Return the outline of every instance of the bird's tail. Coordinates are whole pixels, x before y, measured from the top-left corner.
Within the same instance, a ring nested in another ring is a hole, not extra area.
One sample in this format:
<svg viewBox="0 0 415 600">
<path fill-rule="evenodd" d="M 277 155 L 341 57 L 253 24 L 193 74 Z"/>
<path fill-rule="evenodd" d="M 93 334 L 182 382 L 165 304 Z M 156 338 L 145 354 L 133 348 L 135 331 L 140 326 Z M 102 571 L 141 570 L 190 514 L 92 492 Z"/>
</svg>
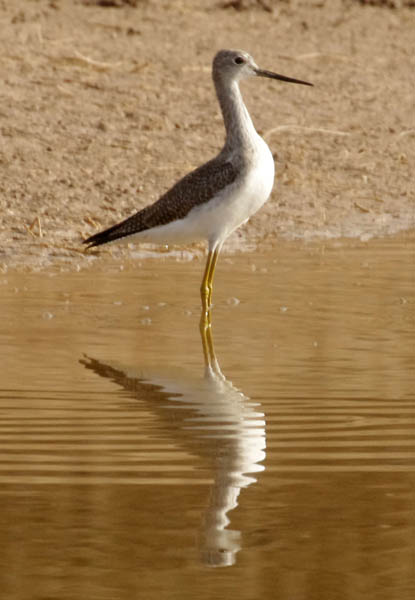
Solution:
<svg viewBox="0 0 415 600">
<path fill-rule="evenodd" d="M 115 225 L 110 227 L 103 231 L 97 233 L 84 240 L 83 239 L 83 244 L 87 244 L 87 249 L 91 248 L 115 241 L 121 238 L 131 235 L 135 231 L 132 228 L 132 217 L 129 218 Z"/>
</svg>

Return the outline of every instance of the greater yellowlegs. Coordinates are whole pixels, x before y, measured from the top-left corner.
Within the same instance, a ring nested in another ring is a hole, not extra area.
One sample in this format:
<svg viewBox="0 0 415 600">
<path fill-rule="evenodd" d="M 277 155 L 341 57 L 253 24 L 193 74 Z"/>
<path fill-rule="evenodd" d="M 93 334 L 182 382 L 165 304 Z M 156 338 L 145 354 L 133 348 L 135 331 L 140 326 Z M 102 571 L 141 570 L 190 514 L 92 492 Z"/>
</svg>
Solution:
<svg viewBox="0 0 415 600">
<path fill-rule="evenodd" d="M 226 130 L 225 145 L 216 157 L 185 176 L 155 202 L 121 222 L 84 240 L 89 248 L 122 239 L 132 241 L 166 244 L 178 244 L 204 240 L 208 241 L 208 255 L 201 287 L 203 314 L 207 315 L 211 309 L 213 277 L 219 253 L 225 239 L 237 228 L 244 223 L 267 201 L 272 189 L 274 177 L 274 163 L 272 155 L 266 143 L 257 133 L 242 98 L 239 87 L 239 80 L 250 76 L 265 77 L 298 84 L 313 85 L 307 82 L 260 69 L 249 54 L 240 50 L 220 50 L 213 59 L 212 75 Z"/>
</svg>

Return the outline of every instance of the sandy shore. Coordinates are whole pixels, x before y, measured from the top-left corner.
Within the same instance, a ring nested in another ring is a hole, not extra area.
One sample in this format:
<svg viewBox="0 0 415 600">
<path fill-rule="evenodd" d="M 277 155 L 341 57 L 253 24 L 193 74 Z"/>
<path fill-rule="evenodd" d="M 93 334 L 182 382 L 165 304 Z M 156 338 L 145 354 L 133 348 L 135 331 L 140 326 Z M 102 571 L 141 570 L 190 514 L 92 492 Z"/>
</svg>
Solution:
<svg viewBox="0 0 415 600">
<path fill-rule="evenodd" d="M 315 87 L 289 86 L 270 81 L 250 81 L 243 84 L 243 93 L 259 132 L 265 137 L 275 156 L 278 179 L 269 203 L 228 241 L 227 250 L 275 245 L 278 240 L 353 237 L 364 240 L 415 228 L 415 202 L 411 156 L 415 156 L 415 91 L 413 87 L 415 10 L 408 7 L 390 8 L 343 1 L 323 2 L 263 2 L 207 3 L 200 0 L 115 2 L 119 7 L 104 7 L 95 2 L 17 0 L 0 4 L 0 44 L 3 81 L 0 103 L 1 134 L 0 157 L 2 171 L 0 198 L 0 270 L 5 273 L 8 269 L 81 268 L 91 263 L 82 250 L 81 239 L 125 217 L 154 200 L 180 176 L 218 152 L 223 140 L 223 125 L 211 83 L 210 66 L 213 53 L 221 47 L 239 47 L 251 52 L 262 67 L 314 82 Z M 114 247 L 102 250 L 100 256 L 126 256 L 129 249 Z"/>
</svg>

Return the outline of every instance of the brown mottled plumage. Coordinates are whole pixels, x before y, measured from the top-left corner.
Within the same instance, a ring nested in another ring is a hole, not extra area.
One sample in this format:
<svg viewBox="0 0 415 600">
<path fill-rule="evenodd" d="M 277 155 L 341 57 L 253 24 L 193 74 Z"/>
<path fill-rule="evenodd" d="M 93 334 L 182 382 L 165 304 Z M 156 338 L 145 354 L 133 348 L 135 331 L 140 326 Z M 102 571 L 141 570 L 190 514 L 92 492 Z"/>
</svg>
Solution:
<svg viewBox="0 0 415 600">
<path fill-rule="evenodd" d="M 234 182 L 237 176 L 237 169 L 229 162 L 223 162 L 216 157 L 188 174 L 179 181 L 153 204 L 144 208 L 135 214 L 121 222 L 105 230 L 90 237 L 84 241 L 91 248 L 106 243 L 184 218 L 192 208 L 208 201 L 224 188 Z"/>
<path fill-rule="evenodd" d="M 203 240 L 208 241 L 209 251 L 201 287 L 202 306 L 203 310 L 201 326 L 204 332 L 209 325 L 208 317 L 211 305 L 214 273 L 221 247 L 227 237 L 238 227 L 244 223 L 267 201 L 272 189 L 274 178 L 274 162 L 272 154 L 266 143 L 257 133 L 242 98 L 239 86 L 240 80 L 247 77 L 262 77 L 305 85 L 313 85 L 307 82 L 260 69 L 250 55 L 241 50 L 220 50 L 213 60 L 212 75 L 226 130 L 225 145 L 216 157 L 184 177 L 152 205 L 146 207 L 120 223 L 90 237 L 84 241 L 89 248 L 131 236 L 133 240 L 155 243 L 185 243 Z"/>
</svg>

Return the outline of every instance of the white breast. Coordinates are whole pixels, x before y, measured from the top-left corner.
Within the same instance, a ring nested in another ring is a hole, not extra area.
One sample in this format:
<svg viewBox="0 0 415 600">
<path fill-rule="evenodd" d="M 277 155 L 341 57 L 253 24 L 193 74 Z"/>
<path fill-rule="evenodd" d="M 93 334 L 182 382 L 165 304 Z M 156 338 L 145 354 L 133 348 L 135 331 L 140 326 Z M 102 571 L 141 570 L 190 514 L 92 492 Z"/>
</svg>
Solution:
<svg viewBox="0 0 415 600">
<path fill-rule="evenodd" d="M 268 199 L 272 189 L 274 178 L 274 163 L 272 155 L 267 145 L 258 135 L 257 142 L 248 163 L 234 182 L 219 193 L 211 200 L 192 209 L 185 218 L 177 221 L 141 232 L 126 239 L 131 242 L 133 237 L 138 241 L 167 244 L 171 243 L 180 244 L 206 239 L 212 242 L 218 241 L 222 242 L 237 228 L 248 220 Z"/>
<path fill-rule="evenodd" d="M 265 142 L 258 135 L 258 144 L 247 167 L 241 172 L 241 176 L 221 194 L 217 196 L 215 200 L 194 210 L 206 212 L 206 217 L 205 221 L 209 227 L 208 239 L 219 239 L 223 240 L 261 208 L 268 199 L 272 190 L 274 179 L 274 162 L 271 152 Z"/>
<path fill-rule="evenodd" d="M 248 218 L 254 214 L 268 199 L 272 190 L 274 179 L 274 161 L 270 149 L 262 138 L 258 136 L 258 144 L 253 159 L 252 166 L 247 172 L 246 177 L 241 195 L 242 196 L 241 203 L 245 205 Z"/>
</svg>

